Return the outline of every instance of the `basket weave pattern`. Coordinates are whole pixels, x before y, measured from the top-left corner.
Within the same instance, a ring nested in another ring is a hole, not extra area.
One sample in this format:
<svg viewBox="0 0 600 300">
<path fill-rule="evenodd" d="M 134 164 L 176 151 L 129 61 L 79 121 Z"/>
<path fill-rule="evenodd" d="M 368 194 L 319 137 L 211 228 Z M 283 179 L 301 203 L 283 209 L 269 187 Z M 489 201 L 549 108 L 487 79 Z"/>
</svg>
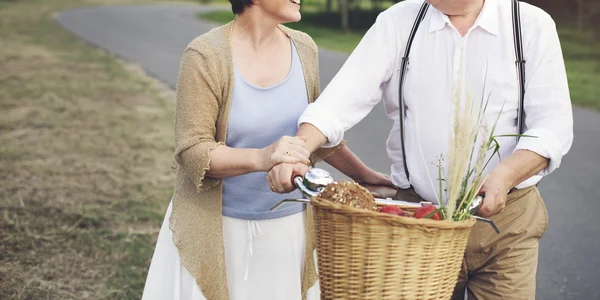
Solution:
<svg viewBox="0 0 600 300">
<path fill-rule="evenodd" d="M 409 218 L 342 206 L 314 196 L 311 201 L 314 212 L 315 239 L 318 257 L 319 281 L 322 299 L 450 299 L 456 284 L 468 239 L 475 220 L 471 219 L 461 222 L 457 222 Z"/>
</svg>

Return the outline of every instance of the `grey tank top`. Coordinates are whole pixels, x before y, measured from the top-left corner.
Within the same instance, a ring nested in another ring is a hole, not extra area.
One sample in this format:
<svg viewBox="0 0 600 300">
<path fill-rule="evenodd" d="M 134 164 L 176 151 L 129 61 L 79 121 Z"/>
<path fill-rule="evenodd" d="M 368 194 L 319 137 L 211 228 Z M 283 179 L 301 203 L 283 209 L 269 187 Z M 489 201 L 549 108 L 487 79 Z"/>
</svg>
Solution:
<svg viewBox="0 0 600 300">
<path fill-rule="evenodd" d="M 235 74 L 226 142 L 229 147 L 238 148 L 263 148 L 270 145 L 278 140 L 283 136 L 295 136 L 298 128 L 297 121 L 308 104 L 307 91 L 300 59 L 294 44 L 290 41 L 292 45 L 292 61 L 290 71 L 284 80 L 268 88 L 257 87 L 246 81 L 234 64 Z M 301 212 L 305 209 L 305 204 L 295 203 L 287 203 L 272 213 L 269 209 L 280 201 L 287 198 L 299 198 L 303 196 L 296 190 L 288 194 L 279 194 L 271 191 L 267 180 L 267 172 L 255 172 L 243 175 L 225 178 L 223 182 L 223 215 L 230 217 L 249 220 L 260 220 L 277 218 Z"/>
</svg>

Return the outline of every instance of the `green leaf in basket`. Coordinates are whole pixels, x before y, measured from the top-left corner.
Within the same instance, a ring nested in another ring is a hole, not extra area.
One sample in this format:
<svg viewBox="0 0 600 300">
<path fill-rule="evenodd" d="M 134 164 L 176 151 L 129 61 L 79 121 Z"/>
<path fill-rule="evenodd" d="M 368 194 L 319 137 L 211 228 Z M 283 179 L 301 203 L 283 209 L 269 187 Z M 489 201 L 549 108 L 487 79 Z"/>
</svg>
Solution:
<svg viewBox="0 0 600 300">
<path fill-rule="evenodd" d="M 426 219 L 431 219 L 433 216 L 434 215 L 439 212 L 441 216 L 442 217 L 442 209 L 441 207 L 439 208 L 434 211 L 433 211 L 424 217 Z M 440 218 L 442 219 L 444 218 Z"/>
</svg>

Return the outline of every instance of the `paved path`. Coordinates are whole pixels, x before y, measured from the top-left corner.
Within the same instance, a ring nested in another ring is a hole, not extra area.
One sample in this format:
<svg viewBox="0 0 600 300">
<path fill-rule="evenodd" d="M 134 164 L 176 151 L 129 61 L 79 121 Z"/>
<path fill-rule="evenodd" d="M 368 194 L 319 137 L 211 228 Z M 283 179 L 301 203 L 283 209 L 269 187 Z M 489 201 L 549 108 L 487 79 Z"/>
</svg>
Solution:
<svg viewBox="0 0 600 300">
<path fill-rule="evenodd" d="M 541 243 L 538 279 L 538 300 L 600 299 L 600 217 L 600 118 L 600 114 L 575 108 L 575 142 L 570 153 L 563 161 L 563 165 L 558 171 L 544 179 L 540 186 L 550 214 L 550 226 Z M 196 20 L 195 14 L 210 8 L 183 4 L 179 5 L 131 6 L 115 6 L 80 9 L 64 12 L 58 16 L 58 22 L 82 38 L 127 60 L 140 65 L 150 74 L 173 87 L 176 82 L 180 56 L 188 42 L 216 25 Z M 365 120 L 346 133 L 351 148 L 369 165 L 382 172 L 389 172 L 389 163 L 385 150 L 385 140 L 391 124 L 384 114 L 382 106 L 377 106 Z M 320 58 L 322 87 L 326 85 L 345 61 L 347 56 L 322 50 Z"/>
</svg>

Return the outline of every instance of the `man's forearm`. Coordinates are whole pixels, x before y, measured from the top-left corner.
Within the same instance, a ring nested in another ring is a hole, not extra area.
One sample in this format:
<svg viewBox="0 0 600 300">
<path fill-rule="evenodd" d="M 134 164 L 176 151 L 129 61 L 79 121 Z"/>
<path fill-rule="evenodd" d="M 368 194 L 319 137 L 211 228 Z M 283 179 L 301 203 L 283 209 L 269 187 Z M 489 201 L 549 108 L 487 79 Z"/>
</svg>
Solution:
<svg viewBox="0 0 600 300">
<path fill-rule="evenodd" d="M 307 150 L 311 153 L 318 149 L 327 142 L 326 136 L 317 128 L 311 124 L 307 123 L 302 123 L 300 126 L 296 136 L 303 136 L 307 138 L 305 146 Z"/>
<path fill-rule="evenodd" d="M 500 163 L 491 173 L 489 178 L 502 179 L 505 190 L 508 191 L 532 176 L 537 174 L 542 170 L 548 166 L 549 160 L 546 158 L 541 156 L 534 152 L 526 150 L 518 150 Z"/>
</svg>

